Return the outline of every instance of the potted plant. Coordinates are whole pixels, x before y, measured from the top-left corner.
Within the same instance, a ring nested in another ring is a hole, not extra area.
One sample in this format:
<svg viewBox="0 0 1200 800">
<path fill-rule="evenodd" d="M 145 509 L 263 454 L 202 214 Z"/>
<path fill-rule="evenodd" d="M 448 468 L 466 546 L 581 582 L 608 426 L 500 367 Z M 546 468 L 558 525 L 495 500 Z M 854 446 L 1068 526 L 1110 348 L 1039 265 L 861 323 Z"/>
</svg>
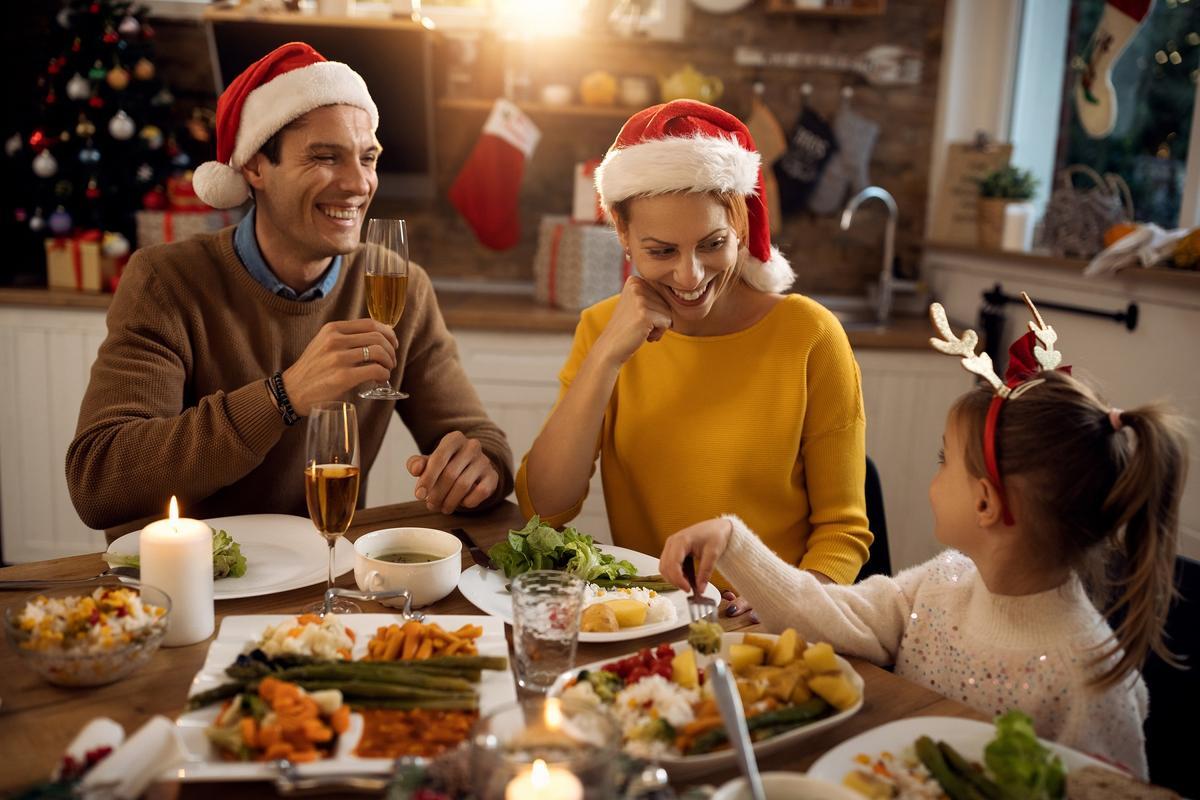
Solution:
<svg viewBox="0 0 1200 800">
<path fill-rule="evenodd" d="M 1007 165 L 988 174 L 979 180 L 980 192 L 978 220 L 978 238 L 980 247 L 996 249 L 1028 250 L 1030 245 L 1033 219 L 1033 208 L 1029 202 L 1037 186 L 1037 180 L 1030 171 Z"/>
</svg>

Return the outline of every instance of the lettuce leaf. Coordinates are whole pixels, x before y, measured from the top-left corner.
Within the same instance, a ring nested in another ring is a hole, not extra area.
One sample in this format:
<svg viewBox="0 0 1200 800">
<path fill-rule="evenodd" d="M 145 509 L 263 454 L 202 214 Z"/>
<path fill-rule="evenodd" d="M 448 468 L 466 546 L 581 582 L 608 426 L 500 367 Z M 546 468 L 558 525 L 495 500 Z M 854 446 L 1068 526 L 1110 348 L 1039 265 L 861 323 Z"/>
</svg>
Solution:
<svg viewBox="0 0 1200 800">
<path fill-rule="evenodd" d="M 589 582 L 602 578 L 614 579 L 636 576 L 637 571 L 631 563 L 600 551 L 591 537 L 570 526 L 565 526 L 561 532 L 550 526 L 543 524 L 538 515 L 533 515 L 521 530 L 508 532 L 506 539 L 489 549 L 488 556 L 496 567 L 504 571 L 505 576 L 510 579 L 527 571 L 544 569 L 561 570 L 574 574 Z"/>
<path fill-rule="evenodd" d="M 215 580 L 230 577 L 236 578 L 244 575 L 247 568 L 247 562 L 238 545 L 227 531 L 214 529 L 212 542 L 213 550 L 213 576 Z M 122 566 L 140 569 L 140 558 L 137 553 L 124 555 L 106 552 L 102 557 L 112 567 Z"/>
<path fill-rule="evenodd" d="M 1020 711 L 1012 710 L 996 719 L 997 736 L 985 747 L 985 762 L 995 781 L 1007 795 L 1032 800 L 1059 800 L 1065 794 L 1065 770 L 1059 758 L 1039 742 L 1031 719 Z"/>
</svg>

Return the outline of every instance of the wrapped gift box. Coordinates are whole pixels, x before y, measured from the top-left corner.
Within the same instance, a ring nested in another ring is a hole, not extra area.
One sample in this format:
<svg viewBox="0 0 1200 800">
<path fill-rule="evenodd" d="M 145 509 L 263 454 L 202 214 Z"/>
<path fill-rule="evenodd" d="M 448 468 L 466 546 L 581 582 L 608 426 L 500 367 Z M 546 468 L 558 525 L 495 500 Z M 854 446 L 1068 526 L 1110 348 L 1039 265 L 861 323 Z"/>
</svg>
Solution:
<svg viewBox="0 0 1200 800">
<path fill-rule="evenodd" d="M 572 212 L 572 222 L 601 223 L 605 221 L 599 195 L 594 184 L 594 173 L 601 162 L 600 158 L 583 162 L 575 164 Z"/>
<path fill-rule="evenodd" d="M 160 211 L 144 210 L 136 212 L 137 238 L 137 246 L 141 247 L 169 242 L 185 240 L 199 234 L 215 231 L 237 222 L 243 215 L 241 209 L 215 210 L 205 206 L 203 210 L 180 210 L 174 208 Z"/>
<path fill-rule="evenodd" d="M 534 264 L 534 270 L 537 300 L 553 306 L 576 310 L 585 308 L 620 291 L 631 271 L 615 231 L 609 226 L 590 223 L 575 223 L 565 216 L 543 216 L 539 229 L 539 242 Z"/>
<path fill-rule="evenodd" d="M 116 259 L 104 257 L 101 251 L 101 233 L 97 231 L 76 232 L 72 237 L 54 237 L 45 240 L 48 285 L 52 288 L 58 288 L 85 291 L 104 291 L 115 279 L 120 268 Z"/>
</svg>

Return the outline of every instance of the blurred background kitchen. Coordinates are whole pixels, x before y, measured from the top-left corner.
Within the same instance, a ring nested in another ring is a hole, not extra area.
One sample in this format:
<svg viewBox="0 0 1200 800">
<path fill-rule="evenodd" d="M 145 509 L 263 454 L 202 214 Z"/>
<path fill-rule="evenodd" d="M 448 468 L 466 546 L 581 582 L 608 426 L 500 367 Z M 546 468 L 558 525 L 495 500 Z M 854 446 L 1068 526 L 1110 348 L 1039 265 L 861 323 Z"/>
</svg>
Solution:
<svg viewBox="0 0 1200 800">
<path fill-rule="evenodd" d="M 970 382 L 928 349 L 927 304 L 936 296 L 959 323 L 977 326 L 991 348 L 1010 340 L 1026 319 L 1015 295 L 1028 290 L 1058 331 L 1066 359 L 1095 375 L 1115 405 L 1163 396 L 1200 420 L 1200 371 L 1188 345 L 1200 328 L 1200 0 L 543 0 L 251 0 L 213 3 L 206 0 L 42 0 L 6 6 L 0 217 L 7 257 L 0 267 L 0 561 L 11 563 L 102 549 L 103 537 L 80 523 L 67 496 L 62 467 L 112 292 L 131 249 L 231 224 L 239 214 L 207 209 L 191 192 L 189 168 L 213 156 L 213 110 L 223 83 L 279 43 L 300 39 L 361 72 L 380 106 L 381 181 L 370 215 L 408 219 L 414 260 L 429 271 L 472 380 L 518 456 L 528 449 L 553 400 L 579 309 L 620 290 L 621 248 L 597 215 L 590 173 L 630 113 L 651 103 L 687 96 L 713 103 L 747 121 L 766 163 L 775 240 L 799 274 L 794 289 L 822 300 L 842 318 L 862 369 L 870 455 L 880 470 L 894 570 L 934 553 L 927 493 L 946 407 Z M 414 446 L 395 425 L 370 481 L 370 505 L 412 499 L 403 460 Z M 512 102 L 541 132 L 532 152 L 499 145 L 481 131 L 498 100 Z M 1200 470 L 1194 469 L 1184 505 L 1184 553 L 1200 558 Z M 578 527 L 605 539 L 607 528 L 598 476 Z"/>
</svg>

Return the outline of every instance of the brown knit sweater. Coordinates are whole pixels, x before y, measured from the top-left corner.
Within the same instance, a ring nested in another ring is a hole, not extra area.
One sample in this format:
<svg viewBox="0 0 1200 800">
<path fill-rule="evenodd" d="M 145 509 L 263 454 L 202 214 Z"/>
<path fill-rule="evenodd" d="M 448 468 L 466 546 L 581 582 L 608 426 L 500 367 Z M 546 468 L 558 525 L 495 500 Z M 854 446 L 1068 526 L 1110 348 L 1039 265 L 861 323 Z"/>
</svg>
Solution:
<svg viewBox="0 0 1200 800">
<path fill-rule="evenodd" d="M 232 226 L 213 234 L 137 251 L 128 264 L 107 316 L 108 334 L 99 351 L 82 405 L 77 431 L 65 458 L 67 481 L 76 510 L 89 527 L 113 529 L 146 518 L 163 517 L 171 494 L 178 496 L 185 515 L 195 518 L 254 513 L 307 514 L 302 475 L 305 457 L 305 425 L 284 426 L 263 379 L 293 364 L 325 323 L 367 316 L 360 248 L 345 258 L 335 289 L 325 298 L 300 303 L 271 294 L 250 275 L 234 252 Z M 504 434 L 487 416 L 458 359 L 456 345 L 443 320 L 428 275 L 415 264 L 410 267 L 406 312 L 395 331 L 399 341 L 393 382 L 412 396 L 396 403 L 353 397 L 359 418 L 361 464 L 365 477 L 378 454 L 393 410 L 401 416 L 422 453 L 429 454 L 445 434 L 457 430 L 480 442 L 502 477 L 490 505 L 512 490 L 512 456 Z M 366 494 L 365 479 L 358 498 L 361 506 Z"/>
</svg>

